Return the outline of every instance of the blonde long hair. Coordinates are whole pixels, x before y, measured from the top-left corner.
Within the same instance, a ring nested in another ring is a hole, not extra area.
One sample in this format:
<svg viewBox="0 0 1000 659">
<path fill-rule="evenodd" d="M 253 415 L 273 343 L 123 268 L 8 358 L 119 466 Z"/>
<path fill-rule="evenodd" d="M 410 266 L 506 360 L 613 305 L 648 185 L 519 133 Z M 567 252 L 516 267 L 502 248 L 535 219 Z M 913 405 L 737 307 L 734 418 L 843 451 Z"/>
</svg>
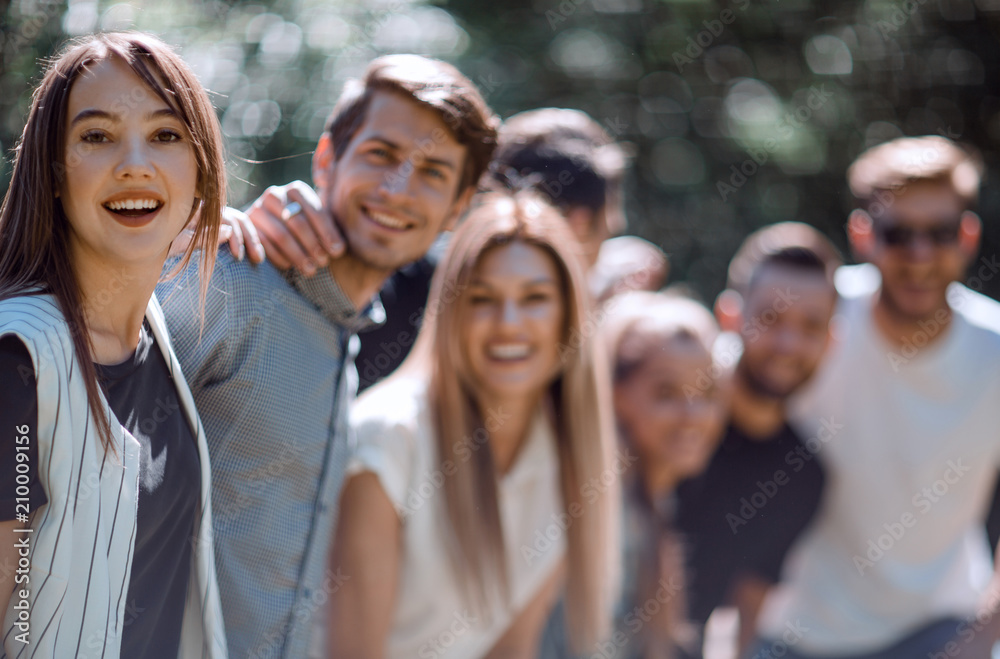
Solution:
<svg viewBox="0 0 1000 659">
<path fill-rule="evenodd" d="M 464 440 L 485 429 L 476 389 L 462 352 L 461 302 L 476 267 L 488 250 L 516 241 L 541 248 L 552 257 L 561 275 L 566 313 L 560 352 L 562 368 L 550 386 L 544 403 L 553 411 L 558 448 L 561 492 L 565 511 L 579 511 L 567 529 L 568 573 L 565 596 L 570 639 L 578 649 L 604 638 L 610 633 L 611 615 L 617 592 L 619 491 L 612 464 L 615 449 L 607 359 L 595 336 L 597 321 L 587 291 L 582 263 L 574 251 L 575 240 L 560 213 L 529 192 L 485 194 L 452 237 L 447 253 L 435 272 L 421 330 L 412 353 L 399 372 L 426 375 L 440 461 L 452 460 L 458 470 L 443 484 L 449 533 L 448 543 L 456 574 L 472 604 L 489 615 L 491 594 L 508 595 L 507 576 L 496 472 L 491 451 L 473 451 L 471 459 L 460 459 L 456 450 Z M 585 501 L 583 491 L 593 478 L 606 484 L 610 472 L 616 485 Z"/>
</svg>

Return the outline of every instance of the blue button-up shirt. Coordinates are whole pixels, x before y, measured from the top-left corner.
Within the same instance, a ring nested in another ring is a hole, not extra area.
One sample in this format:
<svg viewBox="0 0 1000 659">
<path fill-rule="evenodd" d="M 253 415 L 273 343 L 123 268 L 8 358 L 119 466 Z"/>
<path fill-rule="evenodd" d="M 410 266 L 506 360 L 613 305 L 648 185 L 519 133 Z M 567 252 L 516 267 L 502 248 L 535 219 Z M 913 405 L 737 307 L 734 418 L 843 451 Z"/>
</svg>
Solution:
<svg viewBox="0 0 1000 659">
<path fill-rule="evenodd" d="M 205 303 L 203 328 L 199 317 L 197 265 L 194 258 L 181 275 L 156 287 L 182 369 L 190 385 L 206 431 L 212 469 L 216 564 L 230 655 L 233 659 L 274 657 L 299 658 L 307 655 L 313 620 L 341 579 L 328 573 L 327 557 L 348 450 L 345 405 L 358 386 L 353 360 L 358 348 L 357 332 L 385 318 L 379 302 L 359 313 L 326 269 L 311 279 L 281 273 L 268 263 L 256 266 L 234 260 L 225 248 L 219 252 Z"/>
</svg>

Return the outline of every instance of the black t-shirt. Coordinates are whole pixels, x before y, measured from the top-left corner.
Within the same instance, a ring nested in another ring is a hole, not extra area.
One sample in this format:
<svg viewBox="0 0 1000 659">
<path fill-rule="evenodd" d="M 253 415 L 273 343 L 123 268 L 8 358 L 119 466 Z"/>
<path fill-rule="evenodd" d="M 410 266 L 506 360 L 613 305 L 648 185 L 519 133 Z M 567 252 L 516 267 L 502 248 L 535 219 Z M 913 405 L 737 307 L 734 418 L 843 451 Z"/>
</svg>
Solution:
<svg viewBox="0 0 1000 659">
<path fill-rule="evenodd" d="M 97 366 L 98 377 L 111 408 L 120 423 L 139 441 L 141 448 L 136 539 L 122 636 L 121 657 L 177 658 L 191 561 L 192 538 L 201 485 L 200 462 L 195 441 L 167 365 L 148 327 L 144 326 L 139 345 L 132 357 L 119 365 Z M 16 337 L 0 339 L 0 378 L 19 385 L 25 378 L 29 384 L 18 386 L 0 402 L 0 429 L 28 424 L 32 448 L 36 441 L 37 407 L 36 387 L 29 353 Z M 0 482 L 0 492 L 13 491 L 15 475 L 12 462 L 4 459 Z M 0 457 L 12 452 L 13 437 L 6 434 L 0 442 Z M 45 503 L 43 491 L 40 502 L 32 505 L 32 509 Z M 30 465 L 37 465 L 37 450 Z M 10 375 L 29 373 L 26 378 Z"/>
<path fill-rule="evenodd" d="M 447 238 L 443 234 L 422 258 L 396 271 L 385 283 L 379 294 L 385 313 L 385 322 L 380 326 L 359 333 L 360 350 L 355 363 L 359 377 L 359 393 L 393 372 L 407 356 L 420 329 L 434 271 L 447 245 Z"/>
<path fill-rule="evenodd" d="M 3 395 L 0 401 L 0 510 L 0 521 L 12 521 L 19 515 L 28 515 L 49 501 L 37 477 L 38 452 L 36 441 L 37 411 L 36 382 L 29 352 L 22 342 L 14 336 L 0 337 L 0 379 L 3 383 Z M 20 484 L 17 478 L 19 464 L 22 471 Z"/>
<path fill-rule="evenodd" d="M 721 445 L 703 474 L 678 487 L 678 526 L 685 537 L 688 572 L 689 616 L 704 624 L 715 607 L 723 604 L 735 578 L 749 574 L 775 584 L 779 579 L 782 564 L 790 547 L 813 517 L 820 503 L 825 478 L 817 457 L 799 439 L 792 429 L 785 424 L 771 439 L 752 440 L 730 424 Z"/>
<path fill-rule="evenodd" d="M 995 486 L 991 505 L 985 521 L 989 542 L 991 548 L 996 548 L 1000 542 L 1000 478 L 998 478 Z"/>
</svg>

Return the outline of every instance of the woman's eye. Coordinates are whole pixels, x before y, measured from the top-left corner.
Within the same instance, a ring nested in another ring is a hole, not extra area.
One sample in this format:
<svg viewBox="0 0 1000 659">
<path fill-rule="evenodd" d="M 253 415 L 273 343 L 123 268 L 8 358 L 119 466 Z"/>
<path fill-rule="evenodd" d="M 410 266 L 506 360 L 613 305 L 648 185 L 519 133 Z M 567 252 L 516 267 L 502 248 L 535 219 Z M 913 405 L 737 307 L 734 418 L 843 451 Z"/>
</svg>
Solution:
<svg viewBox="0 0 1000 659">
<path fill-rule="evenodd" d="M 109 141 L 107 135 L 102 130 L 90 130 L 83 133 L 80 138 L 82 142 L 91 143 L 99 143 Z"/>
<path fill-rule="evenodd" d="M 539 303 L 546 302 L 550 299 L 548 294 L 542 293 L 534 293 L 527 296 L 526 300 L 530 303 Z"/>
<path fill-rule="evenodd" d="M 469 297 L 469 304 L 474 305 L 482 305 L 490 303 L 492 299 L 486 296 L 478 295 L 474 295 Z"/>
<path fill-rule="evenodd" d="M 155 136 L 156 141 L 163 142 L 175 142 L 180 141 L 183 139 L 181 134 L 177 131 L 169 129 L 163 129 L 165 130 L 158 131 Z"/>
</svg>

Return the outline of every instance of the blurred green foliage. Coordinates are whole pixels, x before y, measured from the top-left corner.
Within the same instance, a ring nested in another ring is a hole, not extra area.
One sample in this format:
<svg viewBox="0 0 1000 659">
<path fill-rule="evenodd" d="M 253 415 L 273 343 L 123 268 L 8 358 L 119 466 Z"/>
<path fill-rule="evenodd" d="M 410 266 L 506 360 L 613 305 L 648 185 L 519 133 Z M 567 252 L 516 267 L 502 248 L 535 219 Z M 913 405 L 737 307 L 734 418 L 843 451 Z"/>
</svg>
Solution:
<svg viewBox="0 0 1000 659">
<path fill-rule="evenodd" d="M 231 204 L 247 204 L 268 184 L 309 177 L 310 152 L 344 80 L 359 73 L 371 57 L 390 52 L 418 52 L 453 61 L 475 81 L 501 116 L 540 106 L 575 107 L 588 112 L 634 152 L 627 197 L 630 231 L 660 244 L 671 257 L 673 281 L 685 280 L 708 299 L 722 288 L 728 260 L 748 231 L 771 222 L 797 218 L 822 228 L 846 251 L 843 227 L 851 201 L 843 179 L 846 166 L 864 148 L 894 136 L 940 133 L 971 143 L 982 151 L 989 170 L 980 210 L 985 226 L 982 254 L 989 260 L 1000 252 L 1000 195 L 995 190 L 1000 142 L 1000 0 L 928 0 L 841 2 L 794 0 L 509 0 L 501 4 L 467 0 L 280 0 L 271 2 L 228 0 L 137 0 L 127 3 L 90 0 L 14 0 L 0 10 L 0 141 L 5 157 L 0 173 L 6 187 L 12 153 L 41 63 L 69 37 L 100 29 L 138 29 L 154 32 L 177 46 L 214 95 L 230 151 Z M 1000 278 L 991 272 L 982 289 L 997 298 Z"/>
</svg>

